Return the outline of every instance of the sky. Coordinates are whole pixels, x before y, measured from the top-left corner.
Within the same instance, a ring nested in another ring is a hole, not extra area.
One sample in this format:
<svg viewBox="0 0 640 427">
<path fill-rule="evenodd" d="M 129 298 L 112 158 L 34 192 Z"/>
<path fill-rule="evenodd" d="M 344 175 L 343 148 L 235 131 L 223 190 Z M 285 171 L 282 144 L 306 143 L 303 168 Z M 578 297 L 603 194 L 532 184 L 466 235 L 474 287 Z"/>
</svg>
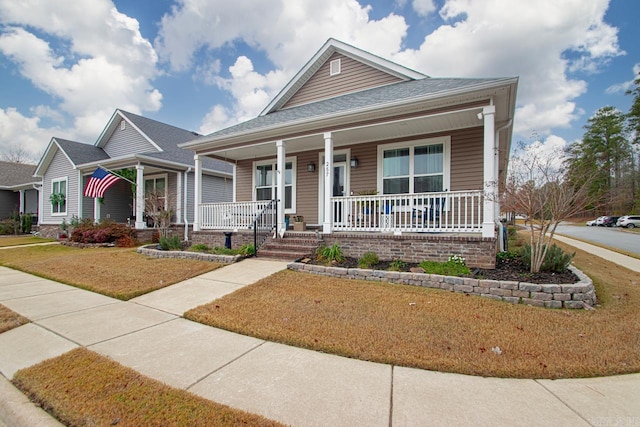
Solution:
<svg viewBox="0 0 640 427">
<path fill-rule="evenodd" d="M 93 144 L 117 108 L 203 134 L 207 134 L 256 116 L 330 37 L 340 40 L 433 77 L 519 77 L 513 145 L 520 141 L 554 151 L 582 138 L 587 120 L 598 109 L 609 104 L 626 113 L 633 99 L 624 94 L 640 71 L 640 0 L 285 0 L 43 0 L 0 0 L 0 156 L 20 149 L 36 164 L 53 136 Z"/>
</svg>

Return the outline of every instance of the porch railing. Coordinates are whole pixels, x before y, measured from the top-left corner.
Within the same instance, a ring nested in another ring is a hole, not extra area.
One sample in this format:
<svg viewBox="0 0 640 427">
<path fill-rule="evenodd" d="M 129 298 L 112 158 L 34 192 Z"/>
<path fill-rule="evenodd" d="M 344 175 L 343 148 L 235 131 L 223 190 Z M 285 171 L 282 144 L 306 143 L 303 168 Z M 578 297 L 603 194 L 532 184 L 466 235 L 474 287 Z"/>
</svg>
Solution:
<svg viewBox="0 0 640 427">
<path fill-rule="evenodd" d="M 254 242 L 255 256 L 258 256 L 259 249 L 265 241 L 277 228 L 277 213 L 278 205 L 277 200 L 272 200 L 256 216 L 252 226 L 254 233 Z"/>
<path fill-rule="evenodd" d="M 229 230 L 252 229 L 254 225 L 254 221 L 259 213 L 261 212 L 269 205 L 271 201 L 267 200 L 266 201 L 225 203 L 200 204 L 200 225 L 201 229 L 222 230 Z"/>
<path fill-rule="evenodd" d="M 483 197 L 483 191 L 455 191 L 451 192 L 388 195 L 335 197 L 331 199 L 333 219 L 333 230 L 338 231 L 376 231 L 399 232 L 454 232 L 458 233 L 482 231 Z"/>
</svg>

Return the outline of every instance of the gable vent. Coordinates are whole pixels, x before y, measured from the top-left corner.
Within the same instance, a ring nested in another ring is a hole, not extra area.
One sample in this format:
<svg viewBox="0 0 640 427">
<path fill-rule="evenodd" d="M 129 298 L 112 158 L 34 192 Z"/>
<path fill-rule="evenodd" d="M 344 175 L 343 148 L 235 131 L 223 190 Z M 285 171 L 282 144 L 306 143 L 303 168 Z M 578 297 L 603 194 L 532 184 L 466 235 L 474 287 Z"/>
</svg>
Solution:
<svg viewBox="0 0 640 427">
<path fill-rule="evenodd" d="M 126 128 L 126 122 L 125 120 L 121 120 L 120 124 L 120 128 L 121 130 L 125 130 Z"/>
<path fill-rule="evenodd" d="M 341 73 L 341 59 L 335 59 L 330 62 L 330 76 L 333 76 Z"/>
</svg>

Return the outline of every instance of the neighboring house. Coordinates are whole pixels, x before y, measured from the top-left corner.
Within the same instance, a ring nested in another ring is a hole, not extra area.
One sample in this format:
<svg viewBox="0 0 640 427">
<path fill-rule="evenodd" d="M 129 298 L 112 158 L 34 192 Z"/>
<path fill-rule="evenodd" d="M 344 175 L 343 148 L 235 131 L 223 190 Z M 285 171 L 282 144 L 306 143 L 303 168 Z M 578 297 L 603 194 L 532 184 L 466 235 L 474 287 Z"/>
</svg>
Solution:
<svg viewBox="0 0 640 427">
<path fill-rule="evenodd" d="M 149 227 L 145 215 L 145 194 L 151 191 L 164 192 L 165 208 L 174 211 L 172 223 L 187 226 L 193 221 L 194 179 L 194 156 L 192 152 L 178 148 L 178 144 L 194 138 L 198 134 L 121 110 L 116 110 L 93 146 L 86 144 L 53 137 L 37 167 L 35 174 L 43 180 L 40 214 L 41 235 L 55 235 L 63 221 L 68 222 L 74 218 L 93 218 L 96 222 L 107 218 L 117 222 L 128 222 L 140 230 Z M 211 202 L 231 201 L 233 197 L 233 166 L 220 160 L 208 159 L 202 165 L 202 172 L 199 176 L 204 200 Z M 92 173 L 99 167 L 111 171 L 130 169 L 136 170 L 135 179 L 136 186 L 122 179 L 107 189 L 102 200 L 84 196 L 84 190 Z M 52 199 L 52 193 L 59 196 Z"/>
<path fill-rule="evenodd" d="M 426 259 L 445 260 L 452 254 L 462 255 L 470 266 L 493 267 L 500 242 L 498 194 L 505 181 L 515 107 L 518 78 L 432 78 L 336 40 L 330 38 L 256 118 L 180 145 L 194 151 L 200 160 L 209 157 L 233 161 L 236 165 L 235 204 L 209 204 L 197 199 L 194 240 L 212 241 L 209 230 L 238 229 L 237 241 L 243 238 L 243 229 L 249 228 L 238 214 L 230 221 L 228 213 L 236 212 L 240 205 L 254 205 L 254 213 L 263 208 L 265 200 L 280 200 L 275 220 L 278 236 L 293 237 L 295 233 L 285 232 L 287 215 L 303 216 L 307 226 L 315 225 L 325 245 L 338 243 L 345 254 L 357 257 L 368 251 L 374 251 L 383 259 L 421 260 Z M 203 170 L 196 161 L 196 176 Z"/>
<path fill-rule="evenodd" d="M 38 214 L 38 190 L 41 184 L 41 180 L 33 177 L 37 166 L 19 163 L 0 161 L 0 220 L 8 218 L 13 212 L 24 213 Z"/>
</svg>

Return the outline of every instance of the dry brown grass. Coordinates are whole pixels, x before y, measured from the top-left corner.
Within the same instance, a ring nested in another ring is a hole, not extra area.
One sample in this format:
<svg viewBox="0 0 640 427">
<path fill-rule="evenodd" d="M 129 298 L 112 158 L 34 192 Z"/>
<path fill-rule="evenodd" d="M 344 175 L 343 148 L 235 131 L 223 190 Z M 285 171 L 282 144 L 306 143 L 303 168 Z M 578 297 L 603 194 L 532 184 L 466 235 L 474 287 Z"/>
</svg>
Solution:
<svg viewBox="0 0 640 427">
<path fill-rule="evenodd" d="M 9 249 L 0 251 L 0 264 L 6 266 L 123 300 L 127 300 L 218 268 L 221 264 L 203 261 L 170 259 L 161 259 L 146 257 L 137 253 L 135 248 L 90 248 L 82 249 L 66 246 L 50 245 Z"/>
<path fill-rule="evenodd" d="M 185 317 L 210 325 L 268 340 L 360 359 L 432 370 L 487 376 L 527 378 L 561 378 L 611 375 L 640 371 L 640 289 L 638 274 L 578 250 L 574 263 L 593 278 L 602 305 L 595 310 L 555 310 L 511 304 L 444 291 L 406 286 L 314 276 L 288 271 L 279 273 L 216 301 L 187 312 Z M 502 353 L 498 355 L 491 350 L 498 346 Z"/>
<path fill-rule="evenodd" d="M 29 323 L 28 319 L 14 312 L 8 308 L 0 304 L 0 333 L 2 333 L 27 323 Z"/>
<path fill-rule="evenodd" d="M 280 424 L 262 417 L 234 409 L 196 396 L 186 391 L 175 389 L 147 377 L 93 352 L 80 348 L 53 359 L 48 360 L 29 368 L 17 371 L 12 382 L 32 399 L 66 425 L 75 426 L 224 426 L 246 425 L 257 426 L 276 426 Z"/>
<path fill-rule="evenodd" d="M 15 246 L 41 243 L 52 242 L 55 240 L 50 239 L 46 239 L 38 237 L 32 236 L 0 236 L 0 247 L 4 247 Z"/>
</svg>

